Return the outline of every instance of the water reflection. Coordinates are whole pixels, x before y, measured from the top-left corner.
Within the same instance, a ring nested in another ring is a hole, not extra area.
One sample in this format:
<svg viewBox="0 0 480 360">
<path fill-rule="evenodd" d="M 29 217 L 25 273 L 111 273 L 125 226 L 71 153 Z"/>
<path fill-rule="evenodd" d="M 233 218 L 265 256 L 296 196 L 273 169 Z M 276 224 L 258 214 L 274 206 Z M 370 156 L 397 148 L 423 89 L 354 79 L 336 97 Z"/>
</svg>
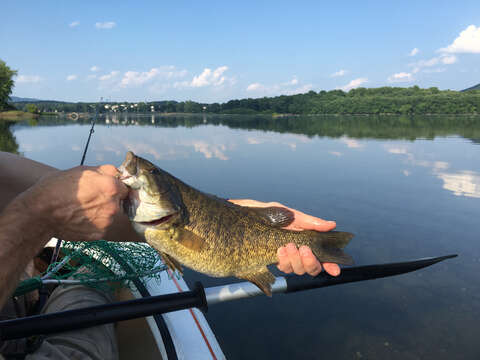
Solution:
<svg viewBox="0 0 480 360">
<path fill-rule="evenodd" d="M 364 147 L 365 145 L 354 139 L 346 137 L 342 137 L 340 141 L 345 144 L 346 144 L 348 148 L 356 149 L 360 149 Z"/>
<path fill-rule="evenodd" d="M 18 144 L 15 137 L 12 133 L 10 129 L 10 127 L 15 123 L 11 122 L 5 121 L 0 120 L 0 151 L 2 151 L 14 153 L 18 153 Z"/>
<path fill-rule="evenodd" d="M 447 171 L 451 166 L 450 162 L 438 160 L 432 161 L 423 159 L 419 159 L 408 146 L 404 145 L 405 146 L 385 146 L 387 152 L 396 155 L 406 156 L 406 160 L 403 162 L 411 165 L 423 167 L 431 169 L 431 174 L 443 181 L 443 185 L 442 188 L 451 192 L 457 196 L 462 196 L 480 198 L 480 173 L 471 170 Z M 411 173 L 409 170 L 403 170 L 403 174 L 410 177 Z M 471 165 L 476 165 L 472 163 Z"/>
<path fill-rule="evenodd" d="M 451 191 L 457 196 L 464 196 L 469 197 L 480 198 L 480 174 L 472 171 L 461 171 L 463 172 L 453 173 L 440 172 L 436 175 L 444 181 L 443 188 L 447 190 Z"/>
<path fill-rule="evenodd" d="M 480 290 L 478 279 L 480 252 L 478 233 L 480 174 L 480 147 L 472 145 L 480 138 L 480 121 L 465 117 L 427 117 L 398 122 L 394 117 L 298 117 L 275 119 L 271 117 L 186 116 L 130 115 L 116 114 L 99 120 L 87 156 L 87 164 L 121 163 L 127 150 L 133 150 L 200 190 L 226 197 L 248 197 L 265 201 L 275 200 L 337 222 L 339 229 L 357 234 L 347 249 L 358 265 L 405 260 L 424 256 L 460 253 L 459 258 L 413 274 L 292 295 L 252 299 L 210 308 L 207 316 L 229 359 L 259 358 L 298 359 L 314 359 L 320 356 L 342 359 L 444 359 L 461 358 L 477 360 L 480 353 L 476 338 L 480 315 Z M 7 128 L 7 139 L 16 139 L 16 149 L 31 158 L 62 168 L 77 165 L 88 135 L 89 119 L 69 122 L 56 118 L 40 119 L 36 128 L 22 123 Z M 186 270 L 187 281 L 201 280 L 205 286 L 220 285 L 228 280 L 208 278 Z M 231 332 L 232 322 L 239 331 Z"/>
<path fill-rule="evenodd" d="M 354 146 L 358 145 L 357 139 L 404 139 L 408 140 L 421 139 L 432 139 L 439 137 L 458 135 L 471 140 L 475 143 L 480 142 L 480 117 L 474 116 L 425 116 L 421 117 L 381 116 L 302 116 L 275 118 L 270 116 L 210 115 L 203 114 L 197 115 L 178 115 L 113 113 L 102 115 L 97 119 L 97 123 L 108 125 L 132 125 L 168 127 L 185 127 L 189 128 L 206 125 L 222 125 L 234 129 L 269 131 L 280 133 L 301 134 L 308 136 L 325 136 L 335 138 L 342 138 L 346 145 Z M 73 124 L 67 117 L 46 117 L 39 120 L 39 124 L 44 126 Z M 79 118 L 76 123 L 81 124 L 88 124 L 92 119 Z"/>
</svg>

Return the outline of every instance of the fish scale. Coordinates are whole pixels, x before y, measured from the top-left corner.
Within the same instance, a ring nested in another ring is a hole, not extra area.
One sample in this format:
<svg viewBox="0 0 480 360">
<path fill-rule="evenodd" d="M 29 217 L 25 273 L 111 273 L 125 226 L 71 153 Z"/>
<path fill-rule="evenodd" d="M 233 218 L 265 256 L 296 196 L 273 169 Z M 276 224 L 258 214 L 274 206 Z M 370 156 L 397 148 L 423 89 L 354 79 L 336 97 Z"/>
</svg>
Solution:
<svg viewBox="0 0 480 360">
<path fill-rule="evenodd" d="M 342 251 L 354 235 L 347 232 L 337 232 L 293 231 L 280 228 L 294 221 L 294 214 L 287 209 L 279 207 L 259 208 L 244 207 L 231 203 L 224 199 L 200 191 L 190 186 L 146 160 L 128 151 L 125 161 L 119 168 L 122 180 L 130 189 L 130 196 L 125 200 L 124 207 L 135 229 L 144 239 L 167 259 L 167 264 L 178 271 L 181 267 L 177 262 L 203 273 L 216 277 L 234 276 L 251 281 L 266 294 L 271 296 L 271 286 L 274 278 L 266 266 L 277 262 L 277 248 L 291 242 L 299 246 L 308 245 L 319 260 L 325 262 L 332 262 L 349 265 L 353 263 L 351 257 Z"/>
</svg>

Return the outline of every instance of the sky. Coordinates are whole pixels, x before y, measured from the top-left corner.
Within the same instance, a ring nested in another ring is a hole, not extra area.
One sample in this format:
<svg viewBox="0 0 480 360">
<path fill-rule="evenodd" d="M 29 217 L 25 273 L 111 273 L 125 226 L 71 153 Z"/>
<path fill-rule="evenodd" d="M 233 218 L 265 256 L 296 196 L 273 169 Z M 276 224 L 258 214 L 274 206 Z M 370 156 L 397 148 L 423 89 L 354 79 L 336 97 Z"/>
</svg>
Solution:
<svg viewBox="0 0 480 360">
<path fill-rule="evenodd" d="M 15 80 L 14 96 L 67 101 L 154 101 L 167 100 L 209 102 L 223 102 L 233 99 L 296 94 L 311 91 L 342 89 L 346 91 L 356 87 L 413 86 L 460 90 L 480 83 L 480 0 L 444 1 L 439 0 L 393 1 L 235 1 L 101 1 L 83 0 L 55 1 L 45 0 L 34 2 L 2 0 L 0 28 L 0 59 L 19 72 Z"/>
</svg>

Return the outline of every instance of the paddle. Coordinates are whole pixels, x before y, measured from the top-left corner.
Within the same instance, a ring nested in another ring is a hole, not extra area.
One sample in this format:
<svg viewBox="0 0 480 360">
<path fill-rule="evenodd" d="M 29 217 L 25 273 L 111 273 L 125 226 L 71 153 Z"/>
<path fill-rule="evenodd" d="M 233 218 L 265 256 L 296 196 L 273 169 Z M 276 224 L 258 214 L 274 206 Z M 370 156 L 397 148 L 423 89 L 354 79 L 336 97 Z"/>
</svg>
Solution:
<svg viewBox="0 0 480 360">
<path fill-rule="evenodd" d="M 7 340 L 37 335 L 61 332 L 105 324 L 125 320 L 196 307 L 204 311 L 211 305 L 221 302 L 234 300 L 247 297 L 262 295 L 264 293 L 250 282 L 242 282 L 228 285 L 205 288 L 198 282 L 192 291 L 155 296 L 85 308 L 28 317 L 0 322 L 0 340 Z M 414 271 L 457 256 L 456 254 L 433 258 L 425 258 L 407 262 L 393 263 L 344 268 L 339 276 L 333 277 L 324 272 L 315 277 L 305 276 L 294 276 L 278 277 L 272 287 L 272 293 L 288 293 L 352 282 L 361 281 L 397 275 Z"/>
</svg>

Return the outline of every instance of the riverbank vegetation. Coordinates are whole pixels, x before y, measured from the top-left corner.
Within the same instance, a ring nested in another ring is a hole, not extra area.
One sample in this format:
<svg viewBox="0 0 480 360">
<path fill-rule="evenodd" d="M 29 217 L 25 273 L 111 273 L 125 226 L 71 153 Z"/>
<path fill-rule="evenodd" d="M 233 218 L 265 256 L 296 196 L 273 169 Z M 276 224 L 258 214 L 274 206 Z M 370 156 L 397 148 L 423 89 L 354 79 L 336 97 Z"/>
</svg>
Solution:
<svg viewBox="0 0 480 360">
<path fill-rule="evenodd" d="M 31 119 L 38 118 L 39 114 L 32 113 L 16 110 L 7 110 L 9 111 L 4 111 L 0 112 L 0 120 L 8 120 L 12 121 L 19 120 Z"/>
<path fill-rule="evenodd" d="M 7 66 L 5 62 L 0 59 L 0 112 L 15 109 L 9 102 L 9 98 L 13 88 L 14 84 L 13 78 L 17 73 L 17 71 L 13 70 Z"/>
<path fill-rule="evenodd" d="M 311 91 L 307 93 L 294 95 L 233 100 L 223 103 L 201 103 L 190 101 L 179 102 L 175 101 L 161 101 L 133 103 L 124 102 L 120 103 L 75 103 L 48 101 L 40 101 L 33 104 L 42 112 L 79 112 L 84 113 L 97 111 L 101 113 L 114 112 L 137 112 L 190 113 L 239 114 L 373 114 L 403 114 L 414 115 L 437 114 L 480 114 L 480 90 L 462 92 L 446 90 L 442 91 L 434 87 L 425 89 L 414 86 L 409 88 L 392 87 L 370 88 L 358 88 L 345 92 L 341 90 L 323 91 L 318 92 Z M 13 104 L 19 109 L 26 110 L 31 103 L 20 102 Z"/>
</svg>

